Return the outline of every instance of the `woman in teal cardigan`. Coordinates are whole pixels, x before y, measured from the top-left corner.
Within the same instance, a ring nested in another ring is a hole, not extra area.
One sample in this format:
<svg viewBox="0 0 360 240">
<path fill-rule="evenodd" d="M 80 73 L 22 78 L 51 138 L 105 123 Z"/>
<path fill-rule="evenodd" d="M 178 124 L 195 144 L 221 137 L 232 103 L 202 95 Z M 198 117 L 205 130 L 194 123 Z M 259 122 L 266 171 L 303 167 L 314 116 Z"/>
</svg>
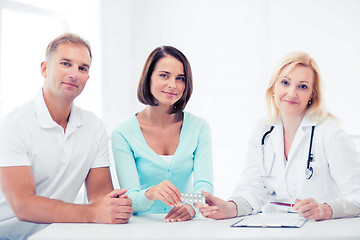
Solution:
<svg viewBox="0 0 360 240">
<path fill-rule="evenodd" d="M 182 198 L 181 193 L 201 193 L 201 191 L 213 192 L 212 159 L 212 153 L 210 127 L 206 121 L 192 114 L 183 111 L 192 94 L 192 75 L 190 65 L 185 56 L 176 48 L 168 46 L 162 46 L 154 50 L 149 56 L 145 64 L 140 80 L 137 93 L 139 101 L 146 105 L 145 109 L 136 114 L 126 121 L 117 126 L 112 133 L 112 146 L 120 187 L 127 189 L 127 193 L 133 202 L 134 214 L 149 213 L 167 213 L 164 221 L 171 222 L 191 220 L 196 212 L 190 204 L 181 202 Z"/>
</svg>

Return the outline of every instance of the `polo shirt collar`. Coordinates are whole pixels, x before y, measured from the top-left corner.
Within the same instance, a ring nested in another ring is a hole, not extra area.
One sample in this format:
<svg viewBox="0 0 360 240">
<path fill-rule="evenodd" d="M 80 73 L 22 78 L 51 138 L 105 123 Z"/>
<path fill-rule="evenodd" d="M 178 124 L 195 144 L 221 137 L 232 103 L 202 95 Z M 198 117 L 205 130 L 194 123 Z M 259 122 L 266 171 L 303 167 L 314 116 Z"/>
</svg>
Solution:
<svg viewBox="0 0 360 240">
<path fill-rule="evenodd" d="M 39 122 L 40 127 L 45 128 L 52 128 L 60 126 L 52 119 L 52 118 L 47 107 L 43 96 L 43 93 L 42 88 L 37 94 L 35 98 L 34 104 L 35 106 L 35 112 Z M 69 121 L 67 125 L 67 130 L 72 128 L 76 128 L 82 126 L 83 122 L 82 116 L 78 108 L 73 104 L 72 105 Z"/>
<path fill-rule="evenodd" d="M 70 116 L 68 124 L 68 130 L 70 126 L 76 128 L 80 127 L 83 123 L 83 119 L 78 107 L 73 103 L 72 106 L 71 113 L 70 111 Z"/>
</svg>

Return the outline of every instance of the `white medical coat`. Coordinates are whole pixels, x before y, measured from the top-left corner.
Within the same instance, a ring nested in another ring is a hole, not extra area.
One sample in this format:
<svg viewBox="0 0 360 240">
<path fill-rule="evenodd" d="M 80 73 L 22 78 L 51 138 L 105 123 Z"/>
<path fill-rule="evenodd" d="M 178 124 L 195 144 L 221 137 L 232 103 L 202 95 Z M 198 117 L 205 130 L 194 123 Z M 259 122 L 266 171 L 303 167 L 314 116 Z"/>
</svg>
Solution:
<svg viewBox="0 0 360 240">
<path fill-rule="evenodd" d="M 305 115 L 298 129 L 289 152 L 287 162 L 284 155 L 283 127 L 281 120 L 276 123 L 272 132 L 266 137 L 263 152 L 261 141 L 264 134 L 271 127 L 264 122 L 259 123 L 255 129 L 250 140 L 245 168 L 239 184 L 231 198 L 236 204 L 240 197 L 246 200 L 253 209 L 253 213 L 260 211 L 264 205 L 270 201 L 278 201 L 293 202 L 297 199 L 313 198 L 320 203 L 328 203 L 333 211 L 333 218 L 357 215 L 360 211 L 360 155 L 355 145 L 334 120 L 328 119 L 321 123 L 313 122 Z M 311 126 L 315 126 L 312 148 L 313 160 L 310 166 L 314 169 L 313 176 L 308 181 L 305 176 L 309 151 L 311 131 Z"/>
</svg>

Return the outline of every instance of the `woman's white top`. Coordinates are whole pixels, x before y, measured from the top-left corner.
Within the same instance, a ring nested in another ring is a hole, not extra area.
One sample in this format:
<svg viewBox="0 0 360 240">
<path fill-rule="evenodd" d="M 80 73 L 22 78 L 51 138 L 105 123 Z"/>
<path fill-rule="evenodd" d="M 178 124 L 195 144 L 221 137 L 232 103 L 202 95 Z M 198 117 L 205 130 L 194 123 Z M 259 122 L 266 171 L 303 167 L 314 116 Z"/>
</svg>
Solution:
<svg viewBox="0 0 360 240">
<path fill-rule="evenodd" d="M 171 162 L 174 155 L 159 155 L 169 166 Z"/>
</svg>

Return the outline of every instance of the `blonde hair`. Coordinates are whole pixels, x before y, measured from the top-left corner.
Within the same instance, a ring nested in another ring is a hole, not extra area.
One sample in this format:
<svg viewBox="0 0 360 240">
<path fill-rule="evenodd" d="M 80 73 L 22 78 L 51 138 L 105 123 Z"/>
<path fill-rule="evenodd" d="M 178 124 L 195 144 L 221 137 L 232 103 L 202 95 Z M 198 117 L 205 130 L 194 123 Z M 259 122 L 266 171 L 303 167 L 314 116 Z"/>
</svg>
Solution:
<svg viewBox="0 0 360 240">
<path fill-rule="evenodd" d="M 299 65 L 307 67 L 313 70 L 314 74 L 314 81 L 312 97 L 311 102 L 307 107 L 307 114 L 311 120 L 316 122 L 320 122 L 324 121 L 327 117 L 331 117 L 335 118 L 332 114 L 327 111 L 323 97 L 323 86 L 322 81 L 317 64 L 307 53 L 303 52 L 291 52 L 283 57 L 276 66 L 271 76 L 268 87 L 266 93 L 267 110 L 268 114 L 268 120 L 271 125 L 278 119 L 279 114 L 279 110 L 277 107 L 273 96 L 274 92 L 274 87 L 276 80 L 283 77 L 291 71 L 295 66 Z"/>
</svg>

